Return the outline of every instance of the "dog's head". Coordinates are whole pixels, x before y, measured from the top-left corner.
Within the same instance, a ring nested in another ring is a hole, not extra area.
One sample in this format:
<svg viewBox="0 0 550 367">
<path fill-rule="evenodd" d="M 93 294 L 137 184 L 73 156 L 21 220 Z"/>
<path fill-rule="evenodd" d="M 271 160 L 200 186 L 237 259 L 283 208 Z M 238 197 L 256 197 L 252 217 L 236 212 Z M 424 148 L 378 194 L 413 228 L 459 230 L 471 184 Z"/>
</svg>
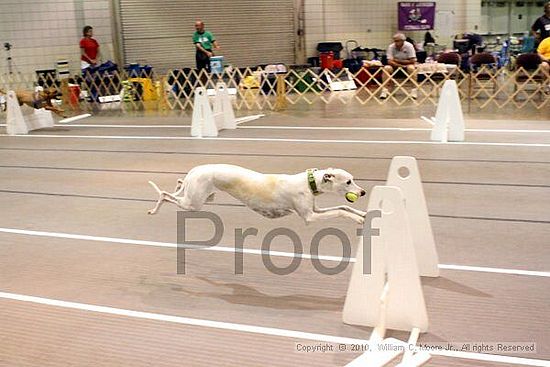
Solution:
<svg viewBox="0 0 550 367">
<path fill-rule="evenodd" d="M 346 196 L 346 200 L 353 202 L 345 194 L 352 193 L 358 197 L 366 195 L 366 191 L 355 183 L 352 175 L 348 172 L 341 169 L 329 168 L 321 171 L 322 175 L 323 174 L 320 186 L 321 191 L 326 192 L 332 192 Z"/>
<path fill-rule="evenodd" d="M 61 94 L 56 88 L 52 87 L 48 88 L 43 90 L 45 91 L 42 91 L 42 95 L 45 100 L 55 99 L 59 96 L 61 96 Z"/>
</svg>

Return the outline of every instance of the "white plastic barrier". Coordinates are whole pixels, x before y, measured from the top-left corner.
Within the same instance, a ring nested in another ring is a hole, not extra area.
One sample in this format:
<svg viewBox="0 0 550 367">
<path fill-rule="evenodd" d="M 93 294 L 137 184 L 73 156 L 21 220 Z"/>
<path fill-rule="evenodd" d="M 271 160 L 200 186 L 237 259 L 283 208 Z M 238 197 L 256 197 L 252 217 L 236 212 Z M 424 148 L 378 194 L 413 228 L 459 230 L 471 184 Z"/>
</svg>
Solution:
<svg viewBox="0 0 550 367">
<path fill-rule="evenodd" d="M 87 113 L 85 114 L 83 114 L 75 116 L 68 118 L 63 119 L 57 122 L 60 123 L 69 123 L 83 119 L 93 116 L 91 114 Z"/>
<path fill-rule="evenodd" d="M 416 159 L 408 156 L 397 156 L 392 159 L 390 166 L 386 183 L 387 186 L 395 186 L 400 188 L 405 199 L 405 208 L 408 218 L 419 270 L 420 276 L 439 277 L 438 257 L 430 221 L 421 178 Z"/>
<path fill-rule="evenodd" d="M 370 248 L 360 239 L 343 311 L 343 319 L 345 323 L 363 326 L 374 327 L 370 339 L 371 349 L 347 365 L 348 367 L 383 366 L 402 354 L 403 358 L 399 366 L 419 366 L 431 359 L 428 353 L 411 351 L 408 345 L 416 345 L 419 333 L 428 331 L 428 317 L 420 279 L 420 275 L 435 277 L 439 275 L 438 259 L 417 164 L 413 157 L 397 157 L 393 159 L 388 173 L 387 186 L 377 186 L 373 188 L 369 200 L 368 211 L 381 210 L 381 218 L 373 220 L 373 227 L 379 229 L 379 235 L 370 237 Z M 411 332 L 408 343 L 393 338 L 385 339 L 386 328 Z M 379 344 L 390 344 L 395 348 L 378 349 Z M 369 267 L 364 264 L 365 259 L 370 261 L 370 272 L 366 271 Z M 370 251 L 370 256 L 364 257 L 366 251 Z"/>
<path fill-rule="evenodd" d="M 201 87 L 195 89 L 194 109 L 192 118 L 191 133 L 192 137 L 217 137 L 219 130 L 226 129 L 236 129 L 239 124 L 255 120 L 265 116 L 262 114 L 236 118 L 230 98 L 231 88 L 227 88 L 226 83 L 220 82 L 216 84 L 213 105 L 213 109 L 210 105 L 208 97 L 208 91 Z"/>
<path fill-rule="evenodd" d="M 191 130 L 191 136 L 196 137 L 214 137 L 218 136 L 218 130 L 215 122 L 214 117 L 206 91 L 202 86 L 195 89 L 194 105 L 193 110 Z"/>
<path fill-rule="evenodd" d="M 404 199 L 401 189 L 393 186 L 376 186 L 371 193 L 368 210 L 382 210 L 382 217 L 376 221 L 381 234 L 372 237 L 370 252 L 371 269 L 370 274 L 364 274 L 364 243 L 360 240 L 344 307 L 343 317 L 345 323 L 373 327 L 378 327 L 381 323 L 380 311 L 383 303 L 381 300 L 384 289 L 387 285 L 387 297 L 385 301 L 384 328 L 407 331 L 417 328 L 424 333 L 428 328 L 428 318 L 421 286 L 417 260 Z"/>
<path fill-rule="evenodd" d="M 8 91 L 7 96 L 7 113 L 6 126 L 8 135 L 28 134 L 29 131 L 43 128 L 54 127 L 54 120 L 51 112 L 44 109 L 37 110 L 27 106 L 20 106 L 15 91 Z"/>
<path fill-rule="evenodd" d="M 437 107 L 436 116 L 429 119 L 423 116 L 421 118 L 432 124 L 433 128 L 431 134 L 431 140 L 443 142 L 454 141 L 464 141 L 465 137 L 465 129 L 464 118 L 457 85 L 454 80 L 448 80 L 444 83 Z"/>
<path fill-rule="evenodd" d="M 216 93 L 214 97 L 213 110 L 210 104 L 207 91 L 202 87 L 195 88 L 195 95 L 191 131 L 191 135 L 195 137 L 214 137 L 218 136 L 218 131 L 224 129 L 235 129 L 237 125 L 232 105 L 229 96 L 228 90 L 225 84 L 220 82 L 216 86 Z"/>
<path fill-rule="evenodd" d="M 229 91 L 225 83 L 216 83 L 216 92 L 214 101 L 213 105 L 213 109 L 214 117 L 216 124 L 218 130 L 225 129 L 236 129 L 237 127 L 235 116 L 231 102 L 229 96 Z"/>
</svg>

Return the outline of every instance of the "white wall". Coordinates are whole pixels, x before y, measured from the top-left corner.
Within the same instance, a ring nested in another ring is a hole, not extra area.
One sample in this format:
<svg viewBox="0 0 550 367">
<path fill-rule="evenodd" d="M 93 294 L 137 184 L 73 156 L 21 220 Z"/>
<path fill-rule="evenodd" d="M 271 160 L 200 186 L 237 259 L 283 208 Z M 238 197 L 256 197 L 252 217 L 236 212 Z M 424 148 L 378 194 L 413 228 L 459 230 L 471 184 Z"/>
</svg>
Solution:
<svg viewBox="0 0 550 367">
<path fill-rule="evenodd" d="M 71 71 L 75 74 L 79 69 L 80 50 L 78 46 L 83 26 L 88 24 L 94 27 L 95 38 L 99 41 L 104 59 L 114 59 L 111 21 L 110 0 L 0 0 L 0 74 L 7 71 L 6 52 L 2 46 L 6 42 L 13 44 L 12 57 L 17 70 L 26 73 L 39 69 L 54 68 L 56 60 L 66 58 L 70 59 Z M 355 39 L 363 46 L 385 48 L 390 43 L 392 34 L 397 31 L 397 0 L 303 0 L 305 8 L 305 43 L 307 56 L 314 56 L 316 44 L 322 41 L 341 41 L 344 45 L 346 40 Z M 441 35 L 447 31 L 453 34 L 465 31 L 487 32 L 490 24 L 487 14 L 482 11 L 481 0 L 438 0 L 436 7 L 437 11 L 453 12 L 452 25 L 446 25 L 445 29 L 436 29 L 434 33 L 439 37 L 438 42 L 442 44 L 450 44 L 450 39 Z M 525 24 L 529 24 L 543 12 L 535 6 L 525 7 L 516 7 L 514 2 L 513 12 L 515 17 L 512 23 L 514 31 L 519 31 Z M 492 24 L 499 28 L 505 23 L 502 18 L 508 15 L 500 11 L 500 17 L 491 16 Z M 423 32 L 409 32 L 409 36 L 418 41 L 423 39 Z M 523 20 L 516 19 L 518 14 L 523 14 Z"/>
<path fill-rule="evenodd" d="M 503 7 L 496 6 L 496 3 L 484 0 L 481 10 L 482 19 L 481 30 L 484 33 L 494 33 L 499 34 L 508 33 L 508 20 L 509 6 L 511 6 L 511 11 L 512 15 L 511 22 L 511 31 L 514 33 L 522 33 L 529 30 L 536 19 L 542 15 L 543 11 L 542 7 L 537 6 L 536 0 L 527 0 L 522 2 L 523 6 L 519 6 L 517 1 L 509 2 Z"/>
<path fill-rule="evenodd" d="M 77 73 L 80 68 L 80 56 L 79 41 L 82 36 L 82 26 L 87 25 L 94 26 L 94 36 L 100 44 L 100 48 L 104 59 L 113 59 L 113 46 L 111 32 L 111 20 L 108 0 L 49 0 L 45 1 L 29 0 L 0 0 L 0 73 L 7 73 L 7 53 L 3 46 L 6 41 L 14 45 L 11 54 L 16 70 L 23 73 L 31 73 L 38 69 L 53 69 L 57 59 L 70 59 L 71 73 Z"/>
<path fill-rule="evenodd" d="M 317 43 L 323 41 L 341 41 L 344 45 L 346 40 L 355 39 L 364 47 L 376 47 L 385 49 L 390 42 L 392 36 L 397 30 L 397 4 L 399 0 L 305 0 L 305 27 L 307 55 L 312 56 L 316 54 L 315 48 Z M 468 31 L 475 31 L 479 26 L 481 11 L 481 0 L 438 0 L 436 4 L 436 10 L 453 12 L 452 33 Z M 423 41 L 424 32 L 409 32 L 408 35 L 417 41 Z M 450 38 L 442 38 L 437 40 L 441 44 L 450 43 Z M 442 29 L 436 29 L 432 34 L 438 36 Z"/>
</svg>

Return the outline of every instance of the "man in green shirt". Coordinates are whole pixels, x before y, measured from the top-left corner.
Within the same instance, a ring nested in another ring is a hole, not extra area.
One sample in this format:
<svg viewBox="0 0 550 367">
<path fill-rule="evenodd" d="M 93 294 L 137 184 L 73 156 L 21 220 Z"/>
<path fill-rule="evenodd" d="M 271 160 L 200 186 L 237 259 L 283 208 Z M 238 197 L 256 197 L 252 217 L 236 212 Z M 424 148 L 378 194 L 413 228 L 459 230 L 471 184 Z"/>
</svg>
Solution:
<svg viewBox="0 0 550 367">
<path fill-rule="evenodd" d="M 219 50 L 220 47 L 212 33 L 205 30 L 204 22 L 198 20 L 195 24 L 196 31 L 193 36 L 193 42 L 196 47 L 196 65 L 198 70 L 205 69 L 210 73 L 210 59 L 213 55 L 213 49 Z"/>
</svg>

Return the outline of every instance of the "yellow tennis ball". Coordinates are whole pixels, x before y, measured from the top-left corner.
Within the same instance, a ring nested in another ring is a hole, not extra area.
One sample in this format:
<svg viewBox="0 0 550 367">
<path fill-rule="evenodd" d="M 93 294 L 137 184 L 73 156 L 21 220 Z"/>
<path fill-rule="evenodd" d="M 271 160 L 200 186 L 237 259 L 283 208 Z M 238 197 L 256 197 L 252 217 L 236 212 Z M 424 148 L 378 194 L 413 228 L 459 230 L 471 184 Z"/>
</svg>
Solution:
<svg viewBox="0 0 550 367">
<path fill-rule="evenodd" d="M 358 197 L 357 193 L 349 192 L 345 194 L 345 197 L 348 201 L 353 203 L 353 202 L 357 201 Z"/>
</svg>

